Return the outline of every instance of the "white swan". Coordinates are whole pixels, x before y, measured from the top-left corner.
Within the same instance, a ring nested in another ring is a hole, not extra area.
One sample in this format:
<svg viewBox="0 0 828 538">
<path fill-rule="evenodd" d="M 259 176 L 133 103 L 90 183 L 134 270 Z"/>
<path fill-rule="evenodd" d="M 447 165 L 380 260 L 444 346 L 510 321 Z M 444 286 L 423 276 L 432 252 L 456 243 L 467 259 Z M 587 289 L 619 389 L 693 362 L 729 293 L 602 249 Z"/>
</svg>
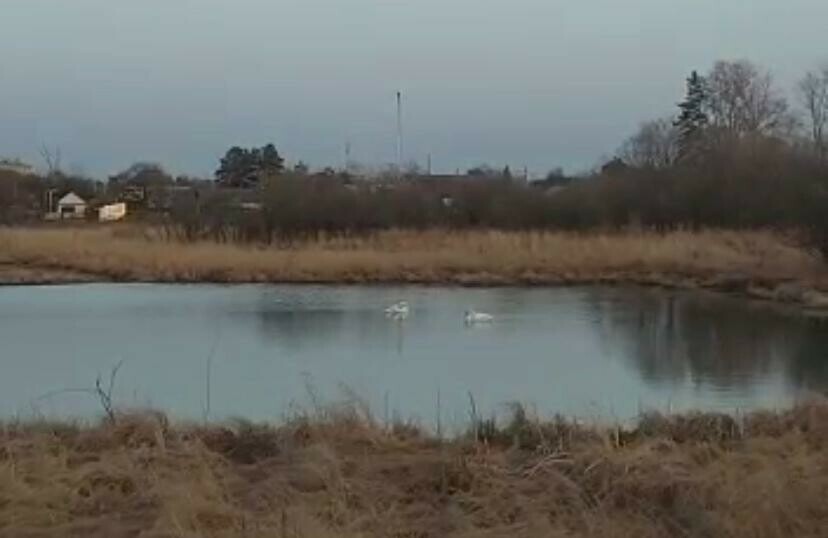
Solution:
<svg viewBox="0 0 828 538">
<path fill-rule="evenodd" d="M 490 314 L 477 312 L 470 309 L 465 312 L 465 322 L 468 324 L 485 323 L 489 323 L 494 321 L 494 317 Z"/>
<path fill-rule="evenodd" d="M 385 309 L 386 316 L 397 318 L 403 318 L 408 316 L 410 312 L 410 308 L 407 301 L 400 301 Z"/>
</svg>

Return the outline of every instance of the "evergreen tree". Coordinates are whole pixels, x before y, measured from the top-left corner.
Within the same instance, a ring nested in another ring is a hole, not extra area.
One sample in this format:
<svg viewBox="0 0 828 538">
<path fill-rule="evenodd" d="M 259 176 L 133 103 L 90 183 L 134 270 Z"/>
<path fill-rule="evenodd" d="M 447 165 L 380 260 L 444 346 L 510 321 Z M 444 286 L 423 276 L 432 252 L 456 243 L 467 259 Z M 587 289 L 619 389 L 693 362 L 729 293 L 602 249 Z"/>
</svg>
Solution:
<svg viewBox="0 0 828 538">
<path fill-rule="evenodd" d="M 284 160 L 278 152 L 273 144 L 268 144 L 260 148 L 242 148 L 237 146 L 230 148 L 220 162 L 220 166 L 215 175 L 220 185 L 224 187 L 246 188 L 258 186 L 264 177 L 281 173 L 284 169 Z"/>
<path fill-rule="evenodd" d="M 709 123 L 709 119 L 706 110 L 708 102 L 708 94 L 707 83 L 704 77 L 700 76 L 697 71 L 693 71 L 687 81 L 687 91 L 685 100 L 678 105 L 681 111 L 675 124 L 679 132 L 679 161 L 684 161 L 695 158 L 698 154 L 705 131 Z"/>
</svg>

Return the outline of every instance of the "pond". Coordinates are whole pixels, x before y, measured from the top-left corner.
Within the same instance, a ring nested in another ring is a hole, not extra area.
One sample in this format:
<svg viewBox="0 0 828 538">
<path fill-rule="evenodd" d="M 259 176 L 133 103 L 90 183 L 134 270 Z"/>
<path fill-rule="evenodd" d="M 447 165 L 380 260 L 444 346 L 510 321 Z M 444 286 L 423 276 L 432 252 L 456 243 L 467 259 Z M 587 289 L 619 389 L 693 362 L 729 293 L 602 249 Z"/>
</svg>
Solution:
<svg viewBox="0 0 828 538">
<path fill-rule="evenodd" d="M 809 394 L 828 389 L 828 333 L 824 324 L 773 306 L 709 294 L 634 288 L 484 288 L 316 286 L 194 286 L 92 284 L 64 286 L 0 288 L 0 416 L 92 417 L 101 411 L 95 398 L 76 389 L 93 388 L 99 374 L 107 386 L 110 371 L 120 363 L 113 394 L 118 407 L 157 408 L 183 419 L 243 417 L 256 420 L 283 418 L 293 410 L 355 397 L 365 403 L 379 420 L 398 416 L 428 424 L 458 424 L 468 419 L 472 394 L 480 413 L 499 413 L 508 402 L 521 401 L 545 416 L 557 413 L 588 419 L 626 420 L 645 410 L 745 410 L 786 407 Z M 384 308 L 403 298 L 412 305 L 406 320 L 387 319 Z M 464 311 L 470 308 L 493 315 L 494 321 L 470 326 L 464 323 Z"/>
</svg>

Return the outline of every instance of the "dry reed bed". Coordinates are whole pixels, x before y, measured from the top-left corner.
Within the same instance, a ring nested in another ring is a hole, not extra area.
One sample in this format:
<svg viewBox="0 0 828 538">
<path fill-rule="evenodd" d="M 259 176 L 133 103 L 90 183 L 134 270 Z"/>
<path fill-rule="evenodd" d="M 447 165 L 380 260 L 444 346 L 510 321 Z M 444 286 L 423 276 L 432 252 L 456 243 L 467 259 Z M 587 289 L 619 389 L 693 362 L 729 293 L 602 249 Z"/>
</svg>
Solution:
<svg viewBox="0 0 828 538">
<path fill-rule="evenodd" d="M 828 527 L 828 405 L 819 402 L 779 414 L 754 414 L 739 422 L 723 415 L 647 416 L 635 429 L 619 430 L 577 426 L 564 420 L 542 423 L 521 416 L 505 427 L 486 428 L 486 438 L 476 441 L 468 437 L 441 442 L 409 426 L 382 427 L 355 413 L 292 421 L 279 428 L 240 422 L 223 426 L 171 426 L 161 415 L 122 416 L 116 424 L 87 427 L 55 423 L 14 424 L 0 428 L 0 537 L 216 537 L 237 538 L 416 537 L 421 538 L 507 536 L 529 538 L 555 536 L 584 537 L 822 537 Z"/>
<path fill-rule="evenodd" d="M 359 239 L 323 239 L 298 243 L 286 248 L 248 246 L 207 242 L 183 243 L 162 240 L 153 231 L 128 228 L 65 229 L 0 229 L 0 260 L 10 265 L 84 273 L 103 279 L 130 281 L 191 282 L 302 282 L 349 283 L 396 282 L 461 284 L 547 284 L 597 281 L 711 285 L 724 284 L 746 287 L 751 282 L 762 284 L 796 280 L 820 287 L 826 281 L 824 264 L 814 256 L 774 233 L 713 231 L 703 232 L 588 234 L 501 232 L 390 231 Z"/>
</svg>

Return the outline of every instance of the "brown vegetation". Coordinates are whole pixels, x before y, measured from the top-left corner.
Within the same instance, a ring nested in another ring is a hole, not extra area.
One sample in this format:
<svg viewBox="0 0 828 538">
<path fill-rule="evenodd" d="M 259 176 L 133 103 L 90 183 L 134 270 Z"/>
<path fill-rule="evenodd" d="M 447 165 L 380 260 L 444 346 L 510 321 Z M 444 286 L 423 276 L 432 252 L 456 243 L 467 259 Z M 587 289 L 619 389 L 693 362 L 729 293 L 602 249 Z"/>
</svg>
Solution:
<svg viewBox="0 0 828 538">
<path fill-rule="evenodd" d="M 307 537 L 480 537 L 487 536 L 542 537 L 823 537 L 828 523 L 828 506 L 824 501 L 828 486 L 828 405 L 817 403 L 779 414 L 761 413 L 735 419 L 724 415 L 646 416 L 633 428 L 584 427 L 563 419 L 540 423 L 519 412 L 505 428 L 495 424 L 449 441 L 440 441 L 409 425 L 383 426 L 352 410 L 294 419 L 279 428 L 242 422 L 211 426 L 171 426 L 162 415 L 120 416 L 117 422 L 86 427 L 63 423 L 8 424 L 0 428 L 0 535 L 19 537 Z"/>
<path fill-rule="evenodd" d="M 539 232 L 503 232 L 389 231 L 356 238 L 331 237 L 279 247 L 230 244 L 205 241 L 181 242 L 163 239 L 158 232 L 146 229 L 113 227 L 65 230 L 57 229 L 8 229 L 0 231 L 0 256 L 4 263 L 27 268 L 70 271 L 114 281 L 204 282 L 430 283 L 435 284 L 543 284 L 605 282 L 630 282 L 684 286 L 697 285 L 746 292 L 749 288 L 772 289 L 785 282 L 796 281 L 816 290 L 828 284 L 823 261 L 780 235 L 764 232 L 702 232 L 582 234 Z"/>
</svg>

